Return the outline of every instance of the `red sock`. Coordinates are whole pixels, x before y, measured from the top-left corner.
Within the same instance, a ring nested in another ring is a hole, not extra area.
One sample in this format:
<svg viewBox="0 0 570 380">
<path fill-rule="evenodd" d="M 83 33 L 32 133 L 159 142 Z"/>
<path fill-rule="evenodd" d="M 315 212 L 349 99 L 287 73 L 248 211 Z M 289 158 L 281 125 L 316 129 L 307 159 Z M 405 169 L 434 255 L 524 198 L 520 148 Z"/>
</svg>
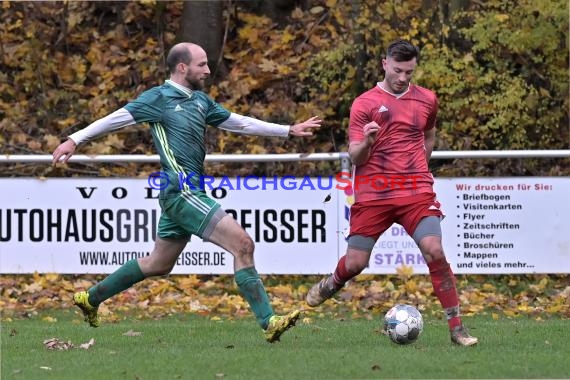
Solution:
<svg viewBox="0 0 570 380">
<path fill-rule="evenodd" d="M 346 255 L 341 257 L 338 263 L 333 276 L 333 280 L 335 287 L 339 288 L 343 286 L 348 281 L 357 275 L 359 273 L 353 273 L 348 271 L 346 267 Z"/>
<path fill-rule="evenodd" d="M 429 269 L 434 292 L 445 311 L 449 327 L 451 329 L 461 325 L 461 320 L 459 314 L 459 303 L 455 280 L 455 278 L 449 264 L 444 257 L 427 264 Z"/>
</svg>

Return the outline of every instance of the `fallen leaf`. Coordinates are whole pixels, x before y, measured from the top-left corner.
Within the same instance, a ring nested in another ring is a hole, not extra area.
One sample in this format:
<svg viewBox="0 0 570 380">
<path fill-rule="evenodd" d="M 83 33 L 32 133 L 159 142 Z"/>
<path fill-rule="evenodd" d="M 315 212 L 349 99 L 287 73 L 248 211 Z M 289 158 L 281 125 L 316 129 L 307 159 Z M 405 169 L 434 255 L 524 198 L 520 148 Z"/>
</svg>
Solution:
<svg viewBox="0 0 570 380">
<path fill-rule="evenodd" d="M 402 265 L 398 267 L 397 266 L 396 271 L 397 273 L 400 278 L 406 280 L 412 276 L 413 274 L 413 267 L 411 266 Z"/>
<path fill-rule="evenodd" d="M 262 59 L 262 62 L 259 66 L 263 72 L 269 72 L 276 71 L 278 67 L 278 65 L 274 62 L 270 60 L 264 59 Z"/>
<path fill-rule="evenodd" d="M 79 348 L 84 349 L 88 349 L 94 345 L 95 343 L 95 342 L 94 338 L 91 338 L 89 342 L 81 344 L 79 347 Z"/>
<path fill-rule="evenodd" d="M 318 14 L 324 11 L 325 9 L 324 7 L 320 6 L 315 6 L 310 9 L 309 12 L 314 15 L 314 14 Z"/>
<path fill-rule="evenodd" d="M 132 330 L 131 330 L 127 331 L 128 332 L 121 334 L 124 336 L 141 336 L 142 334 L 141 332 L 137 332 Z"/>
</svg>

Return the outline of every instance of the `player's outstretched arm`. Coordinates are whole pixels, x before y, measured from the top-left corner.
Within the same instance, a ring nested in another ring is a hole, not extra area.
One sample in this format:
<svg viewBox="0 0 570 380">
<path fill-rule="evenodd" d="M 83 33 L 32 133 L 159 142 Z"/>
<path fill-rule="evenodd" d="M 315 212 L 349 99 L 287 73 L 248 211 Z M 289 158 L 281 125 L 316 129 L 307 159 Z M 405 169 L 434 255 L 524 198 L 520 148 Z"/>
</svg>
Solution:
<svg viewBox="0 0 570 380">
<path fill-rule="evenodd" d="M 68 140 L 59 145 L 53 152 L 53 158 L 52 162 L 54 165 L 60 161 L 66 163 L 74 153 L 77 145 L 91 140 L 108 133 L 136 123 L 132 115 L 126 110 L 126 109 L 122 108 L 94 122 L 85 128 L 69 136 Z"/>
<path fill-rule="evenodd" d="M 313 134 L 313 130 L 320 127 L 322 122 L 319 117 L 314 116 L 305 121 L 291 126 L 272 123 L 247 116 L 231 113 L 229 118 L 217 126 L 219 129 L 226 130 L 231 132 L 249 135 L 263 136 L 286 137 L 290 135 L 297 136 L 310 136 Z"/>
</svg>

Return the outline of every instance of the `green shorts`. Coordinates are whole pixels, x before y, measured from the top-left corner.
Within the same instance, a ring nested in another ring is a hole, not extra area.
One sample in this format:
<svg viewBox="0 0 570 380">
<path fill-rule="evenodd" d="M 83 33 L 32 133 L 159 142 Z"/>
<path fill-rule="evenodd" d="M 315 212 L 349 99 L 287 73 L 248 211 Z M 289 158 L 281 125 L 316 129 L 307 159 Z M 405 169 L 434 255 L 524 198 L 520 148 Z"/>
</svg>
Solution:
<svg viewBox="0 0 570 380">
<path fill-rule="evenodd" d="M 220 204 L 206 195 L 206 193 L 200 191 L 180 192 L 177 197 L 159 200 L 162 211 L 158 226 L 158 236 L 161 238 L 185 238 L 190 239 L 191 235 L 195 235 L 202 238 L 207 227 L 210 226 L 211 231 L 207 231 L 207 235 L 210 235 L 215 225 L 209 226 L 214 222 L 213 218 L 219 221 L 225 212 L 220 209 Z"/>
</svg>

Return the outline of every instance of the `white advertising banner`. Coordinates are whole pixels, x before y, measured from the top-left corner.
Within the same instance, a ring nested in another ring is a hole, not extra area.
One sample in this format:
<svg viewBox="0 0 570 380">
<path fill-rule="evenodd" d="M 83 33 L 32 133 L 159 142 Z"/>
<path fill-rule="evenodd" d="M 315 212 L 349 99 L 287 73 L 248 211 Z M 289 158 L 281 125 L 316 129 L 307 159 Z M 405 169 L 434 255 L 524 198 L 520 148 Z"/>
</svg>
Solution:
<svg viewBox="0 0 570 380">
<path fill-rule="evenodd" d="M 160 212 L 156 191 L 147 179 L 93 178 L 52 178 L 44 180 L 24 178 L 0 178 L 2 196 L 0 200 L 0 273 L 111 273 L 128 260 L 150 254 L 154 245 Z M 442 223 L 444 249 L 455 273 L 497 274 L 502 273 L 570 273 L 570 203 L 566 199 L 570 193 L 570 178 L 488 178 L 436 179 L 435 190 L 446 216 Z M 255 261 L 259 272 L 265 274 L 316 274 L 331 273 L 347 248 L 343 232 L 347 229 L 352 196 L 339 189 L 334 178 L 297 178 L 289 177 L 249 178 L 226 178 L 222 188 L 214 189 L 223 183 L 218 178 L 207 184 L 206 191 L 245 228 L 255 242 Z M 401 226 L 394 224 L 383 234 L 374 247 L 366 273 L 391 274 L 403 265 L 411 267 L 415 273 L 427 273 L 427 267 L 417 247 Z M 233 259 L 231 253 L 193 236 L 178 260 L 173 273 L 218 274 L 233 273 Z"/>
<path fill-rule="evenodd" d="M 0 202 L 0 273 L 54 272 L 59 273 L 111 273 L 128 260 L 150 254 L 153 247 L 160 215 L 157 190 L 150 187 L 146 179 L 75 178 L 63 179 L 13 179 L 1 178 L 2 198 Z M 228 179 L 228 189 L 208 190 L 215 187 L 216 182 L 205 185 L 206 190 L 247 230 L 255 243 L 255 259 L 258 272 L 268 274 L 304 274 L 319 273 L 334 267 L 337 260 L 338 242 L 337 194 L 330 189 L 320 190 L 325 185 L 307 178 L 299 191 L 303 180 L 290 177 L 262 183 L 254 178 L 243 184 L 243 179 Z M 233 273 L 233 255 L 212 243 L 206 243 L 194 236 L 180 256 L 172 273 Z"/>
<path fill-rule="evenodd" d="M 543 273 L 570 273 L 570 203 L 568 199 L 570 192 L 570 178 L 547 178 L 525 177 L 521 178 L 486 178 L 436 179 L 434 189 L 441 204 L 445 217 L 441 224 L 444 251 L 455 273 L 460 274 Z M 428 273 L 428 269 L 416 244 L 400 225 L 394 224 L 378 240 L 373 250 L 366 273 L 395 273 L 396 268 L 403 265 L 412 267 L 414 273 Z M 352 196 L 343 193 L 340 204 L 341 230 L 347 230 L 349 207 L 352 202 Z M 339 248 L 342 254 L 346 248 L 346 240 L 340 239 Z"/>
</svg>

